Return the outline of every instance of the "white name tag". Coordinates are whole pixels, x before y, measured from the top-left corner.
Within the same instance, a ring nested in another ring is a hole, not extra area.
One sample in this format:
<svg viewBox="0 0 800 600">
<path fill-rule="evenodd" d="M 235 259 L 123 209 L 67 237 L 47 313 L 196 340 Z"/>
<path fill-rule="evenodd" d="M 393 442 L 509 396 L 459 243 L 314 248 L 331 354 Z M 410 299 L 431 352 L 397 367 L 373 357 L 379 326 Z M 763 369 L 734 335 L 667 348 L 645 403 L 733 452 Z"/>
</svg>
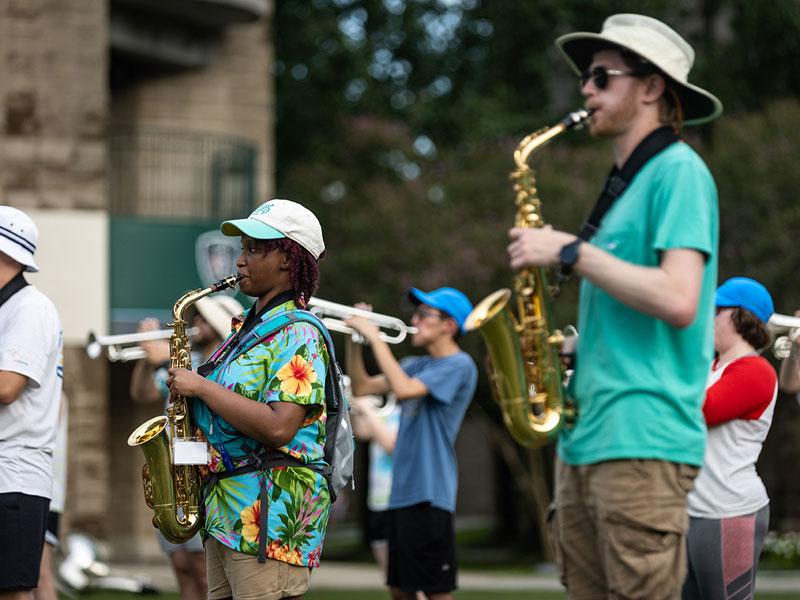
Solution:
<svg viewBox="0 0 800 600">
<path fill-rule="evenodd" d="M 198 441 L 188 440 L 175 440 L 173 444 L 173 464 L 178 465 L 207 465 L 209 462 L 209 451 L 207 443 Z"/>
</svg>

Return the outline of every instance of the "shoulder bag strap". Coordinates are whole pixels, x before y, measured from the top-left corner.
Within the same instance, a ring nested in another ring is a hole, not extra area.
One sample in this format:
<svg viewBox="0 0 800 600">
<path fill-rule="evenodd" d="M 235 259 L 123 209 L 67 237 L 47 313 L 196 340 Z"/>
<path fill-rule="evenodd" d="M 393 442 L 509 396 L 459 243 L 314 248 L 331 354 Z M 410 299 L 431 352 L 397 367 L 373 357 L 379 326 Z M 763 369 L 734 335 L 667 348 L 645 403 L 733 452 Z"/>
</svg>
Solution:
<svg viewBox="0 0 800 600">
<path fill-rule="evenodd" d="M 578 236 L 585 241 L 590 240 L 596 233 L 599 228 L 603 218 L 618 197 L 622 194 L 638 172 L 652 157 L 680 139 L 671 128 L 666 126 L 657 129 L 651 133 L 640 142 L 621 169 L 613 168 L 607 178 L 602 192 L 588 218 L 581 228 Z"/>
</svg>

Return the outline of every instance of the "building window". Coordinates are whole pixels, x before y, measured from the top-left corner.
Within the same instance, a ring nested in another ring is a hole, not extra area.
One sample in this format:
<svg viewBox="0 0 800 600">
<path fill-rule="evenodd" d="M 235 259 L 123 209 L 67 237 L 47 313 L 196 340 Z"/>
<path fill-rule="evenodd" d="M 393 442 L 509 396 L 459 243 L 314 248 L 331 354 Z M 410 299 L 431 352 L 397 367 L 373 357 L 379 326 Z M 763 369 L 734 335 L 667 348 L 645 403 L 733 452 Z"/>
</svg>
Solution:
<svg viewBox="0 0 800 600">
<path fill-rule="evenodd" d="M 248 213 L 254 205 L 256 194 L 257 145 L 246 139 L 224 135 L 154 127 L 140 127 L 135 129 L 112 131 L 109 140 L 109 182 L 110 212 L 115 215 L 123 215 L 196 220 L 220 219 Z"/>
</svg>

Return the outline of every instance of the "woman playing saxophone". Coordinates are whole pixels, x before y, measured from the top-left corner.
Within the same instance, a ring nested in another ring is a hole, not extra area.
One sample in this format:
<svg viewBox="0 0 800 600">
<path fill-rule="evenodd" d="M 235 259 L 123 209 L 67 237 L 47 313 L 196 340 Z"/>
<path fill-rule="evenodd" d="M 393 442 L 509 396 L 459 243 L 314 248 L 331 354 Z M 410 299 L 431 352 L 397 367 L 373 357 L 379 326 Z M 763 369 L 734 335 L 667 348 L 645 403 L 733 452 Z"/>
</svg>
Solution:
<svg viewBox="0 0 800 600">
<path fill-rule="evenodd" d="M 318 262 L 325 250 L 319 220 L 307 209 L 289 200 L 272 200 L 261 205 L 247 218 L 223 222 L 222 233 L 241 237 L 242 252 L 237 261 L 241 292 L 257 298 L 241 325 L 197 372 L 171 368 L 168 383 L 172 392 L 194 398 L 191 415 L 210 444 L 211 459 L 204 485 L 204 535 L 210 599 L 256 597 L 265 599 L 298 598 L 308 589 L 310 568 L 318 566 L 330 509 L 330 496 L 325 478 L 320 472 L 324 466 L 325 412 L 325 386 L 328 355 L 321 332 L 306 322 L 295 322 L 254 341 L 254 345 L 245 346 L 250 334 L 260 332 L 259 325 L 305 304 L 318 287 Z"/>
</svg>

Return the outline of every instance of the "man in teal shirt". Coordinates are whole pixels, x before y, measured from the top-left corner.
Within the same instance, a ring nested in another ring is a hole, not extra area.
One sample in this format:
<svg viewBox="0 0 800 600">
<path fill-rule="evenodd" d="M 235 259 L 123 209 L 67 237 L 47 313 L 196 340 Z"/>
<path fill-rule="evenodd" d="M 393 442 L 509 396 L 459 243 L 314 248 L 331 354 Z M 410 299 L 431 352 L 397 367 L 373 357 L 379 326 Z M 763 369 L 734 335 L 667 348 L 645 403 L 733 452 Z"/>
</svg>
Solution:
<svg viewBox="0 0 800 600">
<path fill-rule="evenodd" d="M 614 15 L 606 20 L 600 33 L 573 33 L 558 38 L 557 45 L 579 76 L 587 110 L 591 110 L 590 133 L 611 142 L 616 172 L 626 173 L 625 165 L 632 156 L 641 155 L 655 138 L 666 142 L 646 155 L 646 160 L 606 212 L 590 242 L 553 229 L 512 229 L 509 252 L 512 268 L 561 265 L 583 277 L 579 305 L 577 363 L 569 391 L 578 409 L 578 421 L 560 437 L 556 470 L 556 554 L 571 598 L 678 598 L 685 573 L 686 498 L 703 459 L 706 432 L 701 410 L 705 382 L 713 352 L 714 291 L 717 277 L 718 214 L 716 186 L 701 158 L 674 135 L 683 124 L 703 123 L 719 116 L 723 107 L 713 95 L 686 81 L 695 53 L 677 33 L 658 20 L 638 15 Z"/>
</svg>

